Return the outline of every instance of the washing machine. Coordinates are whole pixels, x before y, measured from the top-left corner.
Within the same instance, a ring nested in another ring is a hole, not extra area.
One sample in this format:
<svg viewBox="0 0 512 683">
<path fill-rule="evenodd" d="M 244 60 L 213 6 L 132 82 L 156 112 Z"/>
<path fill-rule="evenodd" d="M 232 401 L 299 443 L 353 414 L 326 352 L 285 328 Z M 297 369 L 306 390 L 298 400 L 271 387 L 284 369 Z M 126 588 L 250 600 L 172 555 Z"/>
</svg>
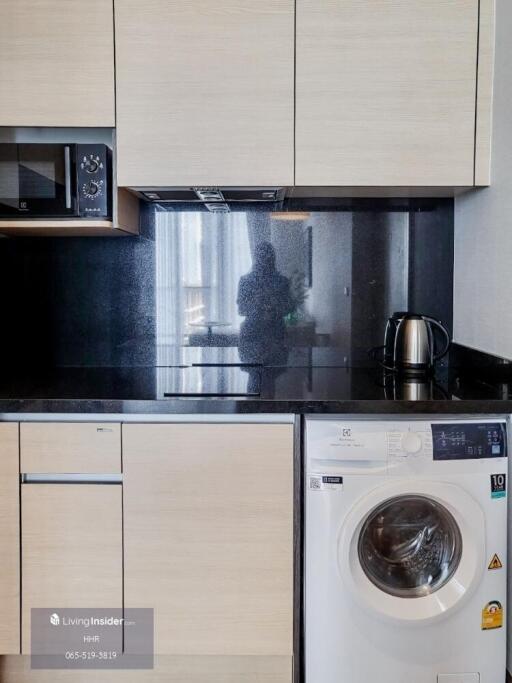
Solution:
<svg viewBox="0 0 512 683">
<path fill-rule="evenodd" d="M 306 419 L 304 641 L 305 683 L 504 683 L 506 655 L 507 423 L 505 418 L 473 419 L 351 419 L 317 416 Z"/>
</svg>

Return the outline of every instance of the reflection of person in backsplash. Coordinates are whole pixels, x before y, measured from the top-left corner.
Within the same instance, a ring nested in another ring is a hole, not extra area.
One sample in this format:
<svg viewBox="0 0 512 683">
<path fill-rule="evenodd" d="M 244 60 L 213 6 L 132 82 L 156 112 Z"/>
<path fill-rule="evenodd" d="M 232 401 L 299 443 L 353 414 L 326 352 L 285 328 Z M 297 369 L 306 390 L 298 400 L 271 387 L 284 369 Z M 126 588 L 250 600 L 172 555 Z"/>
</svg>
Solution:
<svg viewBox="0 0 512 683">
<path fill-rule="evenodd" d="M 246 317 L 240 328 L 239 354 L 242 362 L 266 365 L 285 365 L 287 358 L 285 316 L 294 311 L 294 305 L 291 294 L 289 280 L 276 269 L 276 258 L 273 246 L 268 242 L 260 242 L 255 249 L 252 270 L 240 279 L 237 300 L 239 314 Z"/>
</svg>

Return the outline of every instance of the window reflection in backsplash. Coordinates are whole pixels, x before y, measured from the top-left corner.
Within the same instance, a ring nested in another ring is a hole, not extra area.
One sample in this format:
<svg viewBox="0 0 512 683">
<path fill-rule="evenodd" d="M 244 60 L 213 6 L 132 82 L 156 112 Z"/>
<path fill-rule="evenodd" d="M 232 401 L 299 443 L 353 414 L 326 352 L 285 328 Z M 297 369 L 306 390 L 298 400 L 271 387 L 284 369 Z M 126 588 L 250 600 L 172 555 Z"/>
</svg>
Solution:
<svg viewBox="0 0 512 683">
<path fill-rule="evenodd" d="M 242 275 L 250 269 L 251 261 L 247 216 L 243 213 L 216 215 L 204 212 L 156 212 L 155 225 L 156 267 L 156 319 L 157 365 L 179 365 L 182 361 L 181 346 L 237 346 L 242 319 L 237 304 L 237 285 Z"/>
<path fill-rule="evenodd" d="M 233 211 L 227 214 L 156 210 L 155 215 L 156 270 L 156 356 L 158 365 L 175 365 L 195 363 L 234 363 L 276 365 L 347 365 L 368 363 L 368 348 L 380 344 L 387 317 L 395 310 L 406 310 L 412 305 L 410 291 L 414 277 L 410 270 L 418 258 L 410 258 L 411 242 L 417 232 L 424 242 L 427 226 L 418 226 L 410 211 L 314 211 L 284 214 L 267 211 Z M 449 260 L 451 234 L 448 211 L 441 235 L 448 257 L 447 272 L 441 275 L 446 284 L 446 301 L 451 297 L 451 264 Z M 420 247 L 428 261 L 443 246 L 438 229 Z M 426 312 L 442 315 L 451 325 L 451 311 L 441 311 L 433 296 Z M 421 216 L 432 217 L 437 213 L 435 209 Z"/>
<path fill-rule="evenodd" d="M 429 313 L 443 320 L 451 329 L 453 258 L 453 201 L 434 199 L 420 205 L 367 200 L 354 206 L 328 207 L 304 203 L 300 212 L 274 213 L 266 208 L 231 211 L 225 214 L 144 206 L 141 238 L 63 238 L 4 240 L 0 242 L 0 282 L 9 295 L 4 305 L 5 331 L 1 343 L 4 356 L 18 362 L 57 366 L 173 366 L 197 364 L 293 365 L 300 366 L 369 365 L 368 348 L 381 344 L 386 318 L 395 310 L 406 309 Z"/>
</svg>

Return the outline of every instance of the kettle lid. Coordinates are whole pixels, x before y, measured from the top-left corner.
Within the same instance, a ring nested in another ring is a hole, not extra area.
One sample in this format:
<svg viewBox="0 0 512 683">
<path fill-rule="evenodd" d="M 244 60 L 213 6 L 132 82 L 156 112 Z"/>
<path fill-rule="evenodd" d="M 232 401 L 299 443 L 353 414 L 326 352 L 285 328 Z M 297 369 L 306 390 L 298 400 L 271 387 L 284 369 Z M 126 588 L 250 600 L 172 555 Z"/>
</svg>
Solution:
<svg viewBox="0 0 512 683">
<path fill-rule="evenodd" d="M 391 317 L 392 320 L 400 320 L 404 318 L 411 319 L 423 319 L 422 315 L 406 311 L 402 311 L 398 312 L 394 312 Z"/>
</svg>

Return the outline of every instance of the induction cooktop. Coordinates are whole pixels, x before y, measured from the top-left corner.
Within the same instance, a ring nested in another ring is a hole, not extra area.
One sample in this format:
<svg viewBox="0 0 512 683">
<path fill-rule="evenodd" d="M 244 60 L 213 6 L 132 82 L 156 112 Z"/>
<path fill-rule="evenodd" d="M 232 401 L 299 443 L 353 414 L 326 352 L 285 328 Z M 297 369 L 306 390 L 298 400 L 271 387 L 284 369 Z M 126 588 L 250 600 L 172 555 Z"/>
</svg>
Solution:
<svg viewBox="0 0 512 683">
<path fill-rule="evenodd" d="M 160 398 L 188 397 L 232 397 L 259 396 L 261 391 L 261 368 L 256 366 L 214 365 L 194 365 L 183 367 L 173 367 L 165 368 L 161 367 L 157 369 L 157 392 Z"/>
</svg>

